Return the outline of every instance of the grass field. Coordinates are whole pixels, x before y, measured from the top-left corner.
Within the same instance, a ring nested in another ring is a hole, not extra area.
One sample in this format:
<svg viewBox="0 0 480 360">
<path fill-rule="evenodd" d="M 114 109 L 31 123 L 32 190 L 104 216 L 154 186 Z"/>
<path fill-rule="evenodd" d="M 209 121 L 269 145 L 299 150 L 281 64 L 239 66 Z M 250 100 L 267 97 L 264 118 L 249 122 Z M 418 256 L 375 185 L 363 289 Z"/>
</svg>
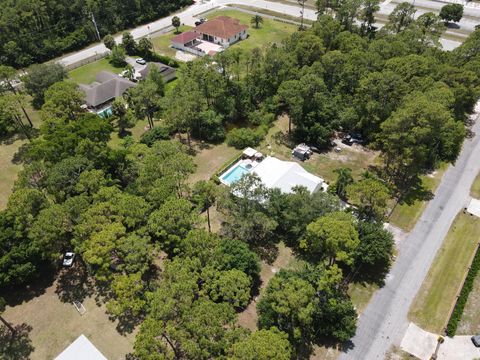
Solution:
<svg viewBox="0 0 480 360">
<path fill-rule="evenodd" d="M 177 35 L 174 31 L 172 31 L 165 34 L 162 34 L 158 36 L 152 37 L 152 41 L 154 48 L 155 52 L 160 53 L 158 54 L 169 56 L 174 58 L 177 50 L 170 47 L 171 39 Z M 190 30 L 192 27 L 184 25 L 179 28 L 179 33 L 184 32 Z"/>
<path fill-rule="evenodd" d="M 105 58 L 86 65 L 84 65 L 73 70 L 68 73 L 70 79 L 78 84 L 89 84 L 95 81 L 96 74 L 102 71 L 109 71 L 118 74 L 124 69 L 121 67 L 114 67 L 109 63 L 107 58 Z"/>
<path fill-rule="evenodd" d="M 22 165 L 14 160 L 14 157 L 22 145 L 26 144 L 28 142 L 22 135 L 15 135 L 8 138 L 0 139 L 0 210 L 4 209 L 7 203 L 9 195 L 11 194 L 14 183 L 17 178 L 18 172 L 22 169 Z M 36 129 L 40 126 L 40 122 L 39 113 L 28 106 L 26 109 Z"/>
<path fill-rule="evenodd" d="M 448 320 L 449 313 L 456 300 L 457 293 L 466 274 L 467 270 L 480 237 L 480 219 L 463 213 L 459 213 L 454 221 L 445 240 L 443 245 L 437 254 L 428 275 L 414 301 L 409 314 L 409 318 L 418 325 L 424 329 L 436 333 L 440 333 Z"/>
<path fill-rule="evenodd" d="M 342 167 L 348 167 L 352 169 L 353 176 L 357 178 L 372 165 L 375 163 L 378 153 L 356 146 L 349 146 L 339 143 L 341 151 L 337 152 L 333 150 L 319 154 L 315 153 L 309 160 L 300 163 L 306 170 L 325 179 L 329 183 L 333 182 L 336 178 L 335 169 Z M 257 149 L 265 154 L 277 157 L 283 160 L 292 160 L 291 147 L 287 146 L 283 140 L 288 132 L 288 116 L 282 116 L 273 124 L 264 140 Z"/>
<path fill-rule="evenodd" d="M 103 305 L 99 306 L 94 297 L 86 297 L 82 302 L 87 311 L 82 317 L 71 302 L 61 301 L 57 291 L 58 282 L 55 282 L 40 295 L 13 307 L 7 307 L 3 315 L 5 319 L 15 326 L 22 325 L 29 330 L 24 333 L 25 341 L 30 343 L 32 353 L 21 359 L 42 360 L 53 359 L 81 334 L 85 335 L 108 359 L 115 360 L 125 359 L 125 355 L 133 351 L 134 332 L 124 336 L 117 332 L 115 322 L 110 321 Z M 18 359 L 17 354 L 10 359 Z"/>
<path fill-rule="evenodd" d="M 411 204 L 403 203 L 396 206 L 389 219 L 389 222 L 393 225 L 398 227 L 405 231 L 411 231 L 422 214 L 429 200 L 416 200 Z M 444 163 L 435 173 L 422 177 L 422 182 L 425 188 L 433 193 L 439 185 L 444 173 L 449 165 Z"/>
<path fill-rule="evenodd" d="M 480 174 L 478 174 L 472 186 L 470 191 L 470 195 L 475 198 L 480 199 Z"/>
</svg>

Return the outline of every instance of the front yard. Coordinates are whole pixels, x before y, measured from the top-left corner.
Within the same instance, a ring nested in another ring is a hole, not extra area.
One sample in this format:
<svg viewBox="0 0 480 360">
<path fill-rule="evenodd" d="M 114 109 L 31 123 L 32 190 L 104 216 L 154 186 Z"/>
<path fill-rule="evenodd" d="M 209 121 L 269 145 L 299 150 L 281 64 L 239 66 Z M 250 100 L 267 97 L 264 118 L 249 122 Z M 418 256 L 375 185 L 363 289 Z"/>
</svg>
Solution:
<svg viewBox="0 0 480 360">
<path fill-rule="evenodd" d="M 174 58 L 177 50 L 170 47 L 171 43 L 171 39 L 177 35 L 174 30 L 165 34 L 157 35 L 159 36 L 152 37 L 152 42 L 154 47 L 154 51 L 162 55 L 170 56 Z M 190 30 L 192 27 L 186 25 L 182 25 L 179 29 L 179 33 L 181 33 Z"/>
<path fill-rule="evenodd" d="M 421 288 L 418 293 L 410 310 L 409 316 L 410 320 L 425 330 L 436 333 L 441 333 L 448 320 L 448 317 L 456 299 L 457 294 L 463 281 L 477 246 L 480 236 L 480 219 L 464 213 L 460 213 L 455 219 L 443 244 L 436 256 L 432 266 Z M 480 322 L 478 318 L 476 323 Z"/>
</svg>

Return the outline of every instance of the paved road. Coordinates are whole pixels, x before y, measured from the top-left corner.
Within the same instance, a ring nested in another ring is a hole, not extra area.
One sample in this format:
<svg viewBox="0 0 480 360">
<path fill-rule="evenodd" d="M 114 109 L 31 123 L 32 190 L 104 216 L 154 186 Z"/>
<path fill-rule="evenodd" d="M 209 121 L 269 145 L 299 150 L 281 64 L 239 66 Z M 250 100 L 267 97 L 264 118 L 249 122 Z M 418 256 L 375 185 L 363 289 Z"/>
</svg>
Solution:
<svg viewBox="0 0 480 360">
<path fill-rule="evenodd" d="M 422 283 L 425 278 L 437 251 L 441 246 L 453 220 L 461 209 L 466 206 L 470 198 L 469 194 L 470 188 L 480 169 L 480 119 L 479 115 L 473 129 L 476 134 L 473 138 L 465 141 L 463 149 L 455 165 L 448 168 L 435 194 L 434 199 L 430 201 L 420 219 L 406 240 L 402 241 L 399 246 L 399 252 L 390 273 L 386 285 L 376 293 L 360 318 L 356 336 L 352 339 L 353 349 L 348 350 L 340 355 L 340 360 L 364 360 L 384 359 L 386 353 L 393 344 L 398 345 L 408 326 L 407 315 L 411 304 Z"/>
<path fill-rule="evenodd" d="M 197 3 L 176 14 L 180 19 L 182 23 L 193 25 L 197 15 L 217 7 L 230 4 L 252 6 L 294 16 L 300 16 L 300 11 L 298 6 L 261 0 L 212 0 L 204 2 L 197 1 Z M 66 56 L 57 61 L 65 66 L 72 65 L 90 57 L 107 52 L 108 50 L 102 43 L 98 43 L 85 49 Z M 132 35 L 136 39 L 161 31 L 171 25 L 171 20 L 172 16 L 170 16 L 131 30 Z M 310 9 L 305 9 L 304 18 L 311 20 L 316 20 L 317 16 L 314 10 Z M 121 36 L 118 36 L 114 39 L 118 42 L 121 42 Z"/>
</svg>

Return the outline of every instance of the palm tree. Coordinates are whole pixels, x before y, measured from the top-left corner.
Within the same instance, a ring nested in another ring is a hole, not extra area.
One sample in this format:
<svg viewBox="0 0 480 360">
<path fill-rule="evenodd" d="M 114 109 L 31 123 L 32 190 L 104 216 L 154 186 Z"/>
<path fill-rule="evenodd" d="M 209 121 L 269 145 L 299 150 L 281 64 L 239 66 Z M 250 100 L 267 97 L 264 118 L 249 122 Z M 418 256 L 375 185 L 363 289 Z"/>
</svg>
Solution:
<svg viewBox="0 0 480 360">
<path fill-rule="evenodd" d="M 263 22 L 263 18 L 260 15 L 256 14 L 258 15 L 254 15 L 251 19 L 251 24 L 254 24 L 256 29 L 258 29 Z"/>
</svg>

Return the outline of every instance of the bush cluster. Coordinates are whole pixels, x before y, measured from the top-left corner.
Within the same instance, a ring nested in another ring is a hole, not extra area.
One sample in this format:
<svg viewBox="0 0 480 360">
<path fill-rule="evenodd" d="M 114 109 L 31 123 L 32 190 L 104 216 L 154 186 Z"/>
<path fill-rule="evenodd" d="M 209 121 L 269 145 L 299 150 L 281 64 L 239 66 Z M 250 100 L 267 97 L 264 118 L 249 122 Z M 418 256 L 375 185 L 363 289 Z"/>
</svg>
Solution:
<svg viewBox="0 0 480 360">
<path fill-rule="evenodd" d="M 238 128 L 231 130 L 228 134 L 226 138 L 227 144 L 234 147 L 238 149 L 243 149 L 247 147 L 253 147 L 258 145 L 265 136 L 269 128 L 265 126 L 260 126 L 256 129 L 246 128 Z"/>
<path fill-rule="evenodd" d="M 467 301 L 470 293 L 473 287 L 473 283 L 477 274 L 480 269 L 480 253 L 477 247 L 477 251 L 466 278 L 459 296 L 456 302 L 455 307 L 452 313 L 447 326 L 446 332 L 448 336 L 452 337 L 455 335 L 459 321 L 460 321 Z"/>
</svg>

